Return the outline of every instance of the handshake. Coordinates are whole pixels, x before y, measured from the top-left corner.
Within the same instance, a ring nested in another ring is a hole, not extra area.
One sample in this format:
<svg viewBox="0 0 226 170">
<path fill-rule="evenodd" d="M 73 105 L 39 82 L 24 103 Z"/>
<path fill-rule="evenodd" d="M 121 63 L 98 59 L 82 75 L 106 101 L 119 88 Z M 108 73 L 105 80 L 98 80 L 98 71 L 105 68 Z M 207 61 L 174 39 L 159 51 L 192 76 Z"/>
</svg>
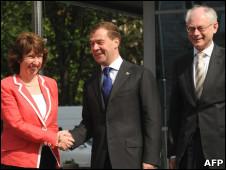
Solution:
<svg viewBox="0 0 226 170">
<path fill-rule="evenodd" d="M 57 134 L 57 145 L 59 148 L 60 149 L 64 151 L 65 151 L 71 148 L 73 145 L 75 141 L 71 134 L 68 130 L 62 130 L 64 131 L 59 131 Z"/>
</svg>

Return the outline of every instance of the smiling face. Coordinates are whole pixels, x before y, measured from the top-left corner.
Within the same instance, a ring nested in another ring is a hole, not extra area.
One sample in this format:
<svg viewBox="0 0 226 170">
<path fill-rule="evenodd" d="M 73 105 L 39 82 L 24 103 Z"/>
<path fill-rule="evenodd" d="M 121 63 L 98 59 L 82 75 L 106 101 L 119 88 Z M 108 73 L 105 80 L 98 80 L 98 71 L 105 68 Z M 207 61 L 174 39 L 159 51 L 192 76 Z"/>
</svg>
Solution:
<svg viewBox="0 0 226 170">
<path fill-rule="evenodd" d="M 18 74 L 26 76 L 34 74 L 37 74 L 40 69 L 43 68 L 47 60 L 48 52 L 48 51 L 45 47 L 45 43 L 43 38 L 36 34 L 32 32 L 21 32 L 23 33 L 19 34 L 15 42 L 12 47 L 12 48 L 9 49 L 8 58 L 8 63 L 10 70 L 13 74 Z M 25 75 L 23 74 L 26 73 Z"/>
<path fill-rule="evenodd" d="M 38 74 L 38 73 L 42 66 L 43 62 L 43 55 L 41 54 L 37 54 L 33 52 L 35 51 L 31 50 L 28 54 L 23 55 L 22 60 L 20 63 L 20 74 L 26 75 L 26 77 L 33 77 Z"/>
<path fill-rule="evenodd" d="M 103 28 L 100 28 L 91 34 L 90 39 L 91 52 L 92 52 L 94 60 L 99 64 L 102 65 L 107 66 L 111 64 L 119 55 L 118 46 L 119 48 L 119 40 L 120 39 L 116 38 L 111 39 L 108 34 L 108 32 L 107 30 Z"/>
<path fill-rule="evenodd" d="M 193 11 L 192 12 L 189 19 L 187 23 L 188 37 L 193 46 L 200 51 L 204 50 L 206 48 L 210 45 L 213 38 L 213 35 L 217 32 L 218 26 L 218 25 L 217 21 L 213 22 L 212 23 L 206 14 L 205 16 L 205 12 L 203 8 L 198 8 Z"/>
</svg>

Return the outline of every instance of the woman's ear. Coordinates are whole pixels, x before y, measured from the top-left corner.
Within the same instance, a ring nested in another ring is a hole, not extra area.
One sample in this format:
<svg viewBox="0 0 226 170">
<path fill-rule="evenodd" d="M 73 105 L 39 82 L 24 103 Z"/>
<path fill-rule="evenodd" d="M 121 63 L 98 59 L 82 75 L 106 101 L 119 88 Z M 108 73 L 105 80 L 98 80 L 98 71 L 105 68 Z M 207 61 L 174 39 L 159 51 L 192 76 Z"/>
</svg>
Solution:
<svg viewBox="0 0 226 170">
<path fill-rule="evenodd" d="M 20 64 L 22 62 L 22 58 L 21 58 L 16 61 Z"/>
</svg>

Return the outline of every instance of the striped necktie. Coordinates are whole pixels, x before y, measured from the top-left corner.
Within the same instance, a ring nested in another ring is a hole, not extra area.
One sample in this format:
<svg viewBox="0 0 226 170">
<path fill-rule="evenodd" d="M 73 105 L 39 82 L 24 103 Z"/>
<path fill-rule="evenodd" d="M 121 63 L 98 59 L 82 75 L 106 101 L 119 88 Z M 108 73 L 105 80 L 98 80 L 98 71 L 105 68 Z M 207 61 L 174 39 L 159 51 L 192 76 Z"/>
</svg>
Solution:
<svg viewBox="0 0 226 170">
<path fill-rule="evenodd" d="M 204 59 L 205 53 L 201 52 L 200 52 L 198 53 L 197 54 L 197 60 L 195 69 L 196 69 L 195 77 L 196 83 L 196 87 L 195 89 L 196 95 L 199 99 L 200 98 L 203 88 L 204 78 L 205 80 L 205 74 L 204 70 L 205 66 Z"/>
</svg>

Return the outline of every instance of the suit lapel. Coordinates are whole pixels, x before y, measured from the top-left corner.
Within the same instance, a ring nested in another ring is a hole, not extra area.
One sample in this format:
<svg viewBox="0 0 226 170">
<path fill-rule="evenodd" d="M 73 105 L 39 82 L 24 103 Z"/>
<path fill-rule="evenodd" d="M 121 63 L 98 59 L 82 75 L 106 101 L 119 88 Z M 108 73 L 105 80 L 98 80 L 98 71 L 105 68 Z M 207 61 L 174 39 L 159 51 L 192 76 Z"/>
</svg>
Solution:
<svg viewBox="0 0 226 170">
<path fill-rule="evenodd" d="M 45 122 L 48 118 L 52 107 L 51 105 L 52 105 L 50 93 L 49 89 L 46 85 L 46 83 L 43 77 L 41 76 L 39 76 L 39 80 L 38 78 L 39 82 L 40 88 L 46 103 L 46 113 L 44 118 L 43 118 Z"/>
<path fill-rule="evenodd" d="M 13 78 L 15 85 L 18 86 L 18 91 L 25 100 L 26 101 L 27 101 L 30 106 L 31 106 L 35 113 L 37 115 L 44 127 L 46 127 L 46 124 L 38 108 L 36 103 L 31 95 L 22 82 L 18 76 L 14 75 Z M 44 95 L 44 97 L 46 101 L 46 97 Z M 46 105 L 48 105 L 47 103 Z M 47 107 L 48 109 L 48 106 Z"/>
<path fill-rule="evenodd" d="M 120 88 L 120 86 L 124 84 L 129 77 L 131 73 L 129 70 L 129 67 L 127 62 L 123 60 L 123 61 L 117 75 L 114 83 L 112 89 L 109 99 L 109 101 L 115 96 L 117 92 Z"/>
<path fill-rule="evenodd" d="M 190 92 L 189 93 L 191 100 L 192 98 L 191 102 L 194 104 L 196 103 L 194 103 L 197 99 L 195 92 L 194 78 L 193 75 L 193 59 L 190 65 L 189 68 L 189 69 L 187 73 L 188 74 L 187 77 L 186 81 L 187 79 L 186 85 L 187 83 Z"/>
<path fill-rule="evenodd" d="M 210 59 L 208 68 L 205 80 L 204 81 L 203 87 L 203 91 L 201 95 L 201 99 L 204 95 L 205 97 L 206 92 L 211 91 L 210 88 L 215 86 L 214 83 L 215 83 L 214 79 L 221 73 L 217 72 L 219 71 L 220 65 L 221 63 L 220 58 L 222 54 L 221 55 L 218 49 L 220 49 L 215 45 Z"/>
<path fill-rule="evenodd" d="M 99 106 L 102 110 L 103 112 L 105 108 L 105 106 L 102 95 L 101 90 L 101 71 L 100 67 L 94 76 L 94 80 L 92 84 L 93 91 L 97 99 L 97 101 L 99 105 Z"/>
<path fill-rule="evenodd" d="M 183 61 L 182 65 L 183 64 L 186 64 L 181 66 L 183 70 L 184 68 L 185 70 L 184 72 L 181 76 L 180 75 L 182 84 L 185 94 L 192 105 L 195 105 L 197 99 L 195 93 L 195 89 L 193 77 L 193 56 L 192 58 L 193 54 L 191 53 L 190 53 L 186 56 L 185 60 L 187 61 Z"/>
</svg>

